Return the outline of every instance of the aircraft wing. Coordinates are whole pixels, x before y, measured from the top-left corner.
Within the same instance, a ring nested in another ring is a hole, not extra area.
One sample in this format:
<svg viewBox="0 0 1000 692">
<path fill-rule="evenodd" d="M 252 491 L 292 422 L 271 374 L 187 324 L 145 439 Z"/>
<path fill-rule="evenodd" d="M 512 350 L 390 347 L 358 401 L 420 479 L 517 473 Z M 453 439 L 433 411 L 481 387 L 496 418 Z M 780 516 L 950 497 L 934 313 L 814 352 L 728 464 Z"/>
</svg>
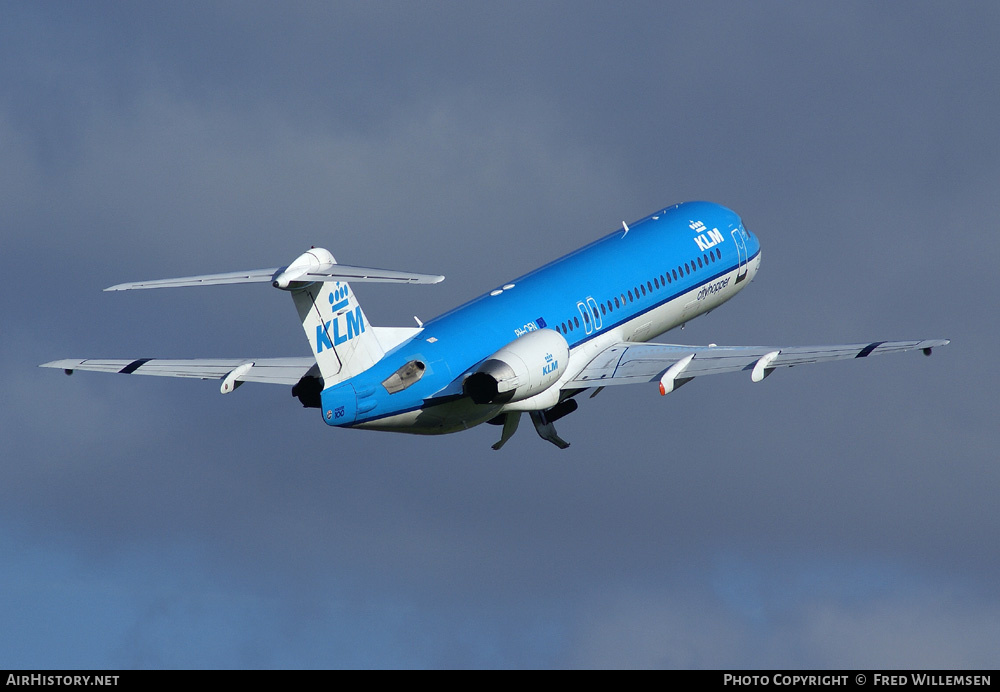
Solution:
<svg viewBox="0 0 1000 692">
<path fill-rule="evenodd" d="M 776 368 L 854 358 L 919 349 L 929 356 L 932 348 L 947 345 L 950 340 L 917 340 L 913 341 L 892 341 L 837 345 L 788 347 L 750 346 L 695 346 L 649 343 L 619 343 L 611 346 L 600 353 L 572 379 L 561 386 L 562 390 L 660 381 L 661 393 L 665 394 L 695 377 L 730 372 L 747 371 L 755 382 L 762 380 Z"/>
<path fill-rule="evenodd" d="M 223 379 L 234 373 L 233 381 L 237 384 L 243 381 L 290 385 L 295 385 L 317 363 L 310 357 L 253 359 L 244 358 L 214 359 L 164 359 L 148 358 L 125 360 L 95 359 L 67 359 L 48 362 L 39 366 L 61 369 L 70 374 L 76 370 L 87 370 L 101 372 L 203 379 Z"/>
</svg>

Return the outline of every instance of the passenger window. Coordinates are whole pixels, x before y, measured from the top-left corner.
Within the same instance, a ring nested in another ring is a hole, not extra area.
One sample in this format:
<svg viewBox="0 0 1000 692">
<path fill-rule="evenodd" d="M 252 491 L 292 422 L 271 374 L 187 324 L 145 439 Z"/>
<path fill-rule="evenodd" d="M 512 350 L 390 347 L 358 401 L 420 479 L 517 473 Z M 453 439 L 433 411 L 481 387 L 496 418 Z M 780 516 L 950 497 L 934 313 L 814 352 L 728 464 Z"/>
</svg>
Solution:
<svg viewBox="0 0 1000 692">
<path fill-rule="evenodd" d="M 605 305 L 602 303 L 600 306 L 602 315 L 606 315 L 607 313 L 606 308 L 605 310 Z"/>
<path fill-rule="evenodd" d="M 699 268 L 703 268 L 702 258 L 698 256 L 697 260 L 698 266 Z"/>
<path fill-rule="evenodd" d="M 648 280 L 646 285 L 650 293 L 652 293 L 653 289 L 651 282 L 649 282 Z"/>
<path fill-rule="evenodd" d="M 643 296 L 647 295 L 646 294 L 646 290 L 645 286 L 640 285 L 640 288 Z"/>
<path fill-rule="evenodd" d="M 655 288 L 659 289 L 660 287 L 660 285 L 658 277 L 654 277 L 653 283 L 654 283 Z"/>
<path fill-rule="evenodd" d="M 576 328 L 578 328 L 580 327 L 579 318 L 574 316 L 573 321 L 575 324 Z M 572 329 L 572 324 L 571 327 Z"/>
<path fill-rule="evenodd" d="M 628 291 L 629 302 L 633 302 L 634 301 L 633 294 L 631 290 Z"/>
<path fill-rule="evenodd" d="M 615 306 L 616 308 L 620 308 L 619 298 L 617 297 L 616 296 L 614 300 Z"/>
</svg>

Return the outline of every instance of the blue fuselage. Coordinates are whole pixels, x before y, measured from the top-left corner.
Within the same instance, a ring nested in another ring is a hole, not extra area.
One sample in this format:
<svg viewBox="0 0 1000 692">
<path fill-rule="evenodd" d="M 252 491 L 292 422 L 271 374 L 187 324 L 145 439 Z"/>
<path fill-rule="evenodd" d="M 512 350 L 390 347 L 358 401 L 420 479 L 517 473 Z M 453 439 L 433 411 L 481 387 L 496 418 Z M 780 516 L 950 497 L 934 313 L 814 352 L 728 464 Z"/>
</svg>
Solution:
<svg viewBox="0 0 1000 692">
<path fill-rule="evenodd" d="M 327 424 L 431 434 L 451 432 L 476 425 L 505 410 L 503 404 L 476 404 L 463 394 L 463 382 L 478 366 L 508 344 L 536 330 L 549 329 L 563 336 L 570 350 L 570 364 L 560 364 L 568 376 L 608 344 L 625 341 L 646 341 L 716 307 L 747 285 L 759 266 L 760 250 L 758 239 L 744 228 L 738 215 L 720 205 L 704 202 L 690 202 L 664 209 L 507 283 L 426 323 L 420 333 L 396 347 L 370 369 L 322 392 L 322 410 Z M 421 377 L 411 385 L 391 393 L 385 382 L 409 362 L 421 365 Z"/>
</svg>

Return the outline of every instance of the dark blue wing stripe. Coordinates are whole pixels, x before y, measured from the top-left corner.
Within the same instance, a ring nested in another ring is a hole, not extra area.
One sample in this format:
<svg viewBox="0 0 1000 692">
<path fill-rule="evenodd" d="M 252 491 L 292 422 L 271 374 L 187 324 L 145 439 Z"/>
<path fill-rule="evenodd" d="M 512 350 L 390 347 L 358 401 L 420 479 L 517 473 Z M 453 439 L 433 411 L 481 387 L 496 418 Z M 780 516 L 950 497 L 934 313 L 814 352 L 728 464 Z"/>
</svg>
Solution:
<svg viewBox="0 0 1000 692">
<path fill-rule="evenodd" d="M 119 371 L 118 370 L 119 374 L 131 374 L 140 367 L 151 360 L 154 360 L 151 358 L 144 358 L 142 359 L 138 359 L 130 363 Z"/>
<path fill-rule="evenodd" d="M 886 342 L 880 341 L 878 342 L 874 342 L 870 344 L 864 348 L 857 354 L 856 358 L 863 358 L 869 356 L 875 348 Z"/>
</svg>

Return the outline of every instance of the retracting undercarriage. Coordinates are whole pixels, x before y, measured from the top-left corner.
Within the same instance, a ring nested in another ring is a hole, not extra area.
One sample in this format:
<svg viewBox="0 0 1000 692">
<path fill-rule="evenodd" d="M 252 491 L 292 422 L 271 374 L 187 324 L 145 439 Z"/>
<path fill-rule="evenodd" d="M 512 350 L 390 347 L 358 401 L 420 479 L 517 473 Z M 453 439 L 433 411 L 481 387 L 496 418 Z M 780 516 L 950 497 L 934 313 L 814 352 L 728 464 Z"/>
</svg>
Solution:
<svg viewBox="0 0 1000 692">
<path fill-rule="evenodd" d="M 501 439 L 491 447 L 499 451 L 517 430 L 522 413 L 528 412 L 536 431 L 540 437 L 563 449 L 570 445 L 556 434 L 554 422 L 577 409 L 577 402 L 569 398 L 580 391 L 561 391 L 558 383 L 565 372 L 569 362 L 569 345 L 561 334 L 551 329 L 540 329 L 528 333 L 514 340 L 482 362 L 476 370 L 463 382 L 463 393 L 479 405 L 502 404 L 504 409 L 488 423 L 504 426 Z"/>
</svg>

